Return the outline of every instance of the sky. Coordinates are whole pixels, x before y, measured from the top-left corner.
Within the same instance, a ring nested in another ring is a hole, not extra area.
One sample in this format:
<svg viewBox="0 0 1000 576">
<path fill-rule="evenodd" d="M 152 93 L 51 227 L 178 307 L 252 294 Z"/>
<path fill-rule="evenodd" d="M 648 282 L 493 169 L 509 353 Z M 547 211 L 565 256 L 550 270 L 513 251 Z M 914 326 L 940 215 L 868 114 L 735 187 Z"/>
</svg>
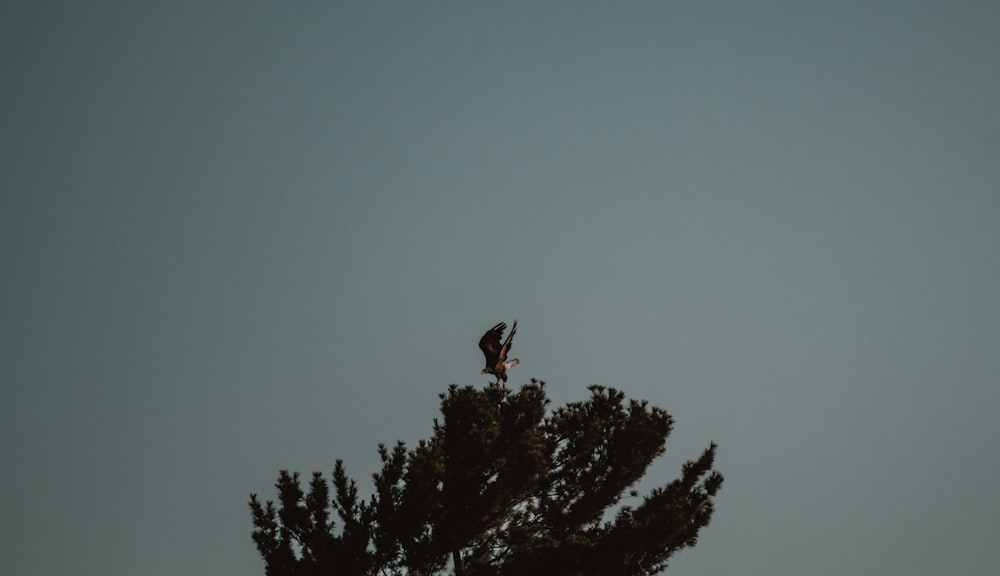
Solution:
<svg viewBox="0 0 1000 576">
<path fill-rule="evenodd" d="M 1000 386 L 1000 3 L 984 1 L 532 2 L 9 2 L 0 9 L 0 477 L 0 573 L 12 575 L 264 574 L 250 535 L 249 494 L 272 498 L 279 469 L 331 472 L 338 457 L 366 492 L 378 467 L 377 444 L 426 439 L 448 384 L 485 386 L 478 337 L 496 322 L 519 320 L 511 385 L 542 379 L 554 405 L 586 399 L 588 384 L 610 385 L 672 413 L 676 429 L 640 489 L 664 484 L 714 440 L 725 483 L 698 546 L 676 555 L 667 574 L 792 576 L 994 574 L 1000 561 L 997 432 Z"/>
</svg>

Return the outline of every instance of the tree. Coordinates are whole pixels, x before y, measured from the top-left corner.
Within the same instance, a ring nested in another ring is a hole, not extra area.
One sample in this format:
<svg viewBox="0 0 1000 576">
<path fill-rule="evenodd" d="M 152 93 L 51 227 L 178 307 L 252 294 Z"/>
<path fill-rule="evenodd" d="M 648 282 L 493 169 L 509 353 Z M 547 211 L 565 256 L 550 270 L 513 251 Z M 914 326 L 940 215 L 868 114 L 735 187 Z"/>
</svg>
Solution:
<svg viewBox="0 0 1000 576">
<path fill-rule="evenodd" d="M 675 552 L 696 544 L 699 531 L 710 522 L 714 498 L 724 477 L 712 468 L 717 447 L 713 442 L 697 459 L 684 464 L 681 477 L 653 490 L 635 505 L 622 504 L 622 499 L 639 497 L 632 487 L 663 452 L 674 421 L 664 410 L 633 399 L 626 403 L 624 394 L 613 388 L 590 386 L 591 398 L 560 407 L 548 414 L 544 383 L 534 380 L 517 391 L 452 386 L 441 397 L 442 423 L 434 419 L 433 435 L 410 450 L 400 441 L 391 449 L 379 444 L 383 469 L 374 475 L 374 492 L 366 502 L 358 497 L 357 486 L 338 459 L 332 474 L 333 498 L 321 472 L 314 473 L 307 493 L 301 489 L 299 475 L 281 471 L 277 482 L 278 504 L 250 496 L 254 528 L 252 536 L 265 561 L 267 576 L 346 575 L 431 575 L 451 572 L 458 576 L 547 574 L 552 575 L 639 575 L 660 572 Z"/>
</svg>

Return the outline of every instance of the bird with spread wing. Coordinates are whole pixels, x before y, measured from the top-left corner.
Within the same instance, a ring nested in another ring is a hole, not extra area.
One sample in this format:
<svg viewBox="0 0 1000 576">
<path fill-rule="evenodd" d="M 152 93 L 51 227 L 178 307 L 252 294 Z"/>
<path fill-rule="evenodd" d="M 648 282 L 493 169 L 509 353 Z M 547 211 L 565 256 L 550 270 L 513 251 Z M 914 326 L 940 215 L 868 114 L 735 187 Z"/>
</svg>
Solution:
<svg viewBox="0 0 1000 576">
<path fill-rule="evenodd" d="M 517 329 L 517 321 L 515 320 L 509 333 L 501 346 L 501 338 L 507 326 L 504 322 L 499 323 L 485 333 L 480 340 L 479 346 L 485 356 L 486 366 L 480 374 L 494 374 L 497 378 L 496 385 L 506 389 L 506 383 L 508 379 L 508 370 L 519 363 L 518 359 L 507 360 L 507 356 L 512 344 L 512 339 Z"/>
</svg>

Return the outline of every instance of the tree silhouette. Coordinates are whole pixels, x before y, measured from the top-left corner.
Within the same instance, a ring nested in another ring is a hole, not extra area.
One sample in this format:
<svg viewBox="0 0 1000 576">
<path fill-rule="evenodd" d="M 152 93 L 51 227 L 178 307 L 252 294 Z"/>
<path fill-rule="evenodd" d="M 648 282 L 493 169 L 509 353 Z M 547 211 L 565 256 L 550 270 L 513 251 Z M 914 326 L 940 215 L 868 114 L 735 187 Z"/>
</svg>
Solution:
<svg viewBox="0 0 1000 576">
<path fill-rule="evenodd" d="M 674 552 L 696 544 L 698 533 L 711 519 L 714 498 L 724 479 L 713 467 L 716 446 L 713 442 L 697 459 L 684 464 L 681 477 L 653 490 L 636 505 L 622 504 L 622 498 L 639 498 L 631 488 L 663 452 L 674 421 L 664 410 L 630 399 L 614 388 L 590 386 L 591 398 L 560 407 L 548 414 L 544 383 L 534 380 L 517 391 L 452 386 L 441 397 L 442 422 L 434 421 L 433 435 L 409 450 L 401 441 L 391 449 L 379 444 L 382 469 L 374 475 L 374 493 L 363 501 L 339 459 L 332 474 L 333 498 L 323 474 L 314 472 L 307 493 L 301 489 L 299 475 L 281 471 L 277 483 L 278 503 L 250 498 L 254 528 L 252 537 L 265 561 L 267 576 L 344 575 L 429 575 L 451 573 L 457 576 L 502 575 L 641 575 L 663 571 Z"/>
</svg>

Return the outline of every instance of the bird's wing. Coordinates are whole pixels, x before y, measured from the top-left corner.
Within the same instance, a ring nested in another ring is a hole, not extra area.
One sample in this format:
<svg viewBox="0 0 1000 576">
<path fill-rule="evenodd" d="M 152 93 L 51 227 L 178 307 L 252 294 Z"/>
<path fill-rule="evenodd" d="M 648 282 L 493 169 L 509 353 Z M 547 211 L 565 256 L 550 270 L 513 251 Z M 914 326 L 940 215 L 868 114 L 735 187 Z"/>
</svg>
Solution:
<svg viewBox="0 0 1000 576">
<path fill-rule="evenodd" d="M 516 332 L 517 324 L 516 319 L 513 324 L 510 332 L 504 342 L 504 343 L 499 352 L 499 362 L 504 362 L 510 349 L 512 345 L 512 338 Z"/>
<path fill-rule="evenodd" d="M 501 322 L 496 325 L 485 333 L 480 340 L 479 345 L 485 357 L 487 366 L 492 367 L 496 365 L 501 352 L 501 345 L 500 340 L 506 327 L 505 323 Z"/>
</svg>

